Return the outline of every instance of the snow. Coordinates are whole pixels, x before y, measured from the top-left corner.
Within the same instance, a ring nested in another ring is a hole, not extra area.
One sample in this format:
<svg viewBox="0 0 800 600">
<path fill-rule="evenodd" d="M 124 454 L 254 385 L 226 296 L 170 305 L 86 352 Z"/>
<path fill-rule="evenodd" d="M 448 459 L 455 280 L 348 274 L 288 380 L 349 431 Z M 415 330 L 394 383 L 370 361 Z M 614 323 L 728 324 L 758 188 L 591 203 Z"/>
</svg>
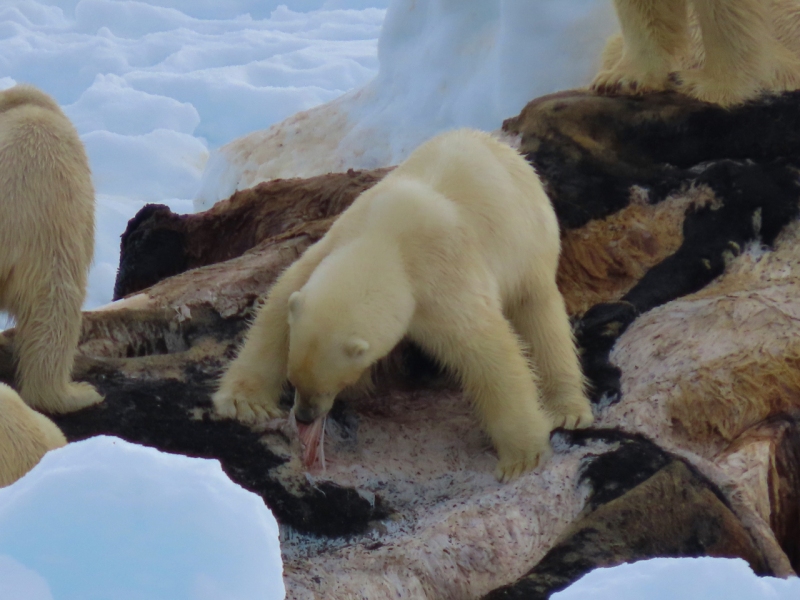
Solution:
<svg viewBox="0 0 800 600">
<path fill-rule="evenodd" d="M 754 575 L 747 562 L 741 559 L 731 559 L 703 557 L 699 558 L 658 558 L 607 568 L 596 569 L 583 577 L 566 589 L 551 596 L 551 600 L 782 600 L 795 600 L 800 597 L 800 579 L 795 577 L 787 580 L 767 577 L 760 578 Z"/>
<path fill-rule="evenodd" d="M 110 302 L 118 262 L 119 238 L 130 218 L 147 202 L 165 203 L 178 213 L 202 210 L 238 189 L 268 178 L 381 166 L 399 162 L 418 144 L 439 131 L 463 125 L 492 130 L 537 95 L 585 83 L 595 67 L 604 38 L 616 27 L 609 0 L 391 0 L 65 0 L 3 0 L 0 4 L 0 90 L 20 82 L 33 83 L 57 99 L 76 126 L 88 150 L 98 198 L 96 252 L 85 306 L 88 310 Z M 263 131 L 286 120 L 288 130 L 247 159 L 219 148 L 252 132 Z M 314 122 L 300 132 L 292 130 L 303 111 L 316 108 Z M 287 144 L 278 152 L 279 140 Z"/>
<path fill-rule="evenodd" d="M 278 600 L 285 597 L 277 523 L 262 499 L 231 482 L 216 461 L 168 454 L 110 437 L 95 437 L 48 453 L 32 471 L 11 486 L 0 489 L 0 598 L 24 598 L 28 600 L 87 600 L 114 598 L 120 600 Z"/>
<path fill-rule="evenodd" d="M 131 217 L 147 202 L 163 203 L 182 213 L 205 209 L 239 188 L 273 177 L 314 174 L 353 167 L 367 168 L 397 163 L 422 141 L 439 131 L 463 125 L 492 130 L 537 95 L 585 83 L 595 67 L 604 38 L 616 27 L 609 0 L 391 0 L 339 0 L 3 0 L 0 4 L 0 90 L 21 82 L 33 83 L 57 99 L 86 142 L 97 190 L 98 206 L 96 253 L 85 306 L 88 310 L 110 302 L 118 261 L 119 237 Z M 318 106 L 313 126 L 279 136 L 288 143 L 279 154 L 275 138 L 250 159 L 217 150 L 236 139 L 284 121 Z M 248 179 L 254 164 L 258 173 Z"/>
<path fill-rule="evenodd" d="M 202 211 L 236 191 L 276 177 L 304 177 L 351 168 L 367 169 L 397 164 L 422 142 L 440 131 L 466 126 L 495 131 L 504 119 L 518 114 L 529 100 L 545 94 L 587 84 L 599 65 L 599 57 L 607 37 L 618 28 L 611 3 L 607 0 L 459 0 L 392 0 L 379 40 L 380 73 L 370 82 L 330 102 L 227 145 L 212 153 L 194 206 Z"/>
<path fill-rule="evenodd" d="M 388 0 L 61 0 L 3 0 L 0 4 L 0 90 L 20 82 L 33 83 L 54 97 L 76 125 L 90 157 L 98 200 L 96 252 L 85 307 L 89 309 L 107 304 L 111 299 L 119 252 L 119 237 L 130 219 L 147 202 L 165 203 L 178 212 L 191 212 L 209 151 L 253 130 L 267 127 L 299 111 L 327 102 L 373 78 L 377 71 L 377 40 Z"/>
</svg>

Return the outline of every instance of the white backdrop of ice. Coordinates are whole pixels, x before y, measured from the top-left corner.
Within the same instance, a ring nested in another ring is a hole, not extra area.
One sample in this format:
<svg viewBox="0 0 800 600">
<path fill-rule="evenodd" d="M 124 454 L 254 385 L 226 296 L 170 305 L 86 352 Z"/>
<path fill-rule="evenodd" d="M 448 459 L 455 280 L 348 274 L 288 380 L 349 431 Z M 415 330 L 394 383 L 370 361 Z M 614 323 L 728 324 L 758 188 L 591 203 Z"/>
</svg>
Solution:
<svg viewBox="0 0 800 600">
<path fill-rule="evenodd" d="M 0 489 L 0 598 L 34 600 L 246 600 L 279 600 L 285 597 L 277 523 L 262 499 L 230 481 L 217 461 L 167 454 L 110 437 L 95 437 L 48 453 L 33 470 L 13 485 Z"/>
<path fill-rule="evenodd" d="M 55 97 L 73 120 L 87 146 L 98 193 L 97 244 L 85 308 L 95 308 L 110 301 L 118 262 L 119 238 L 129 219 L 147 202 L 162 202 L 183 213 L 207 206 L 247 183 L 241 172 L 248 164 L 228 161 L 224 152 L 215 155 L 202 177 L 210 151 L 250 132 L 262 130 L 305 110 L 325 104 L 312 128 L 301 135 L 273 166 L 271 176 L 310 174 L 352 166 L 369 167 L 399 162 L 414 146 L 439 131 L 464 124 L 492 130 L 533 96 L 586 82 L 604 38 L 615 27 L 610 0 L 393 0 L 381 46 L 381 72 L 378 76 L 378 38 L 390 0 L 1 0 L 0 5 L 0 90 L 19 82 L 33 83 Z"/>
<path fill-rule="evenodd" d="M 586 84 L 597 67 L 605 40 L 617 27 L 610 0 L 392 0 L 379 41 L 380 70 L 376 78 L 364 86 L 330 102 L 227 145 L 212 154 L 194 206 L 202 211 L 236 191 L 273 178 L 312 175 L 351 168 L 372 168 L 400 163 L 418 144 L 440 131 L 465 126 L 494 131 L 504 119 L 518 113 L 528 101 L 540 95 Z"/>
<path fill-rule="evenodd" d="M 76 126 L 88 150 L 97 192 L 98 206 L 96 253 L 85 308 L 94 308 L 110 301 L 118 262 L 119 238 L 130 218 L 147 202 L 166 203 L 179 212 L 191 212 L 209 150 L 244 134 L 273 124 L 299 111 L 324 103 L 370 80 L 377 71 L 377 40 L 388 0 L 96 0 L 1 0 L 0 5 L 0 90 L 20 82 L 33 83 L 57 99 Z"/>
<path fill-rule="evenodd" d="M 800 578 L 786 580 L 768 577 L 760 578 L 754 575 L 747 562 L 741 559 L 702 558 L 658 558 L 594 570 L 563 591 L 552 595 L 551 600 L 795 600 L 800 599 Z"/>
</svg>

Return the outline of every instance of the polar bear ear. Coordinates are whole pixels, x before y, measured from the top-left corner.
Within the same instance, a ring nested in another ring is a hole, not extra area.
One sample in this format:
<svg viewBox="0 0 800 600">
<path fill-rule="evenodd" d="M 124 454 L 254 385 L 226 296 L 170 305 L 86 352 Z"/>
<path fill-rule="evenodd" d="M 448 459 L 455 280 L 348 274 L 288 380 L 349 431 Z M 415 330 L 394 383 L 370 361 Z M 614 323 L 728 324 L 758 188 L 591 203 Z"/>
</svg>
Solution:
<svg viewBox="0 0 800 600">
<path fill-rule="evenodd" d="M 290 296 L 288 302 L 288 320 L 290 324 L 300 311 L 302 303 L 302 294 L 298 291 L 294 291 Z"/>
<path fill-rule="evenodd" d="M 357 337 L 352 337 L 346 341 L 344 345 L 344 351 L 347 356 L 353 359 L 361 358 L 369 349 L 369 343 L 364 339 Z"/>
</svg>

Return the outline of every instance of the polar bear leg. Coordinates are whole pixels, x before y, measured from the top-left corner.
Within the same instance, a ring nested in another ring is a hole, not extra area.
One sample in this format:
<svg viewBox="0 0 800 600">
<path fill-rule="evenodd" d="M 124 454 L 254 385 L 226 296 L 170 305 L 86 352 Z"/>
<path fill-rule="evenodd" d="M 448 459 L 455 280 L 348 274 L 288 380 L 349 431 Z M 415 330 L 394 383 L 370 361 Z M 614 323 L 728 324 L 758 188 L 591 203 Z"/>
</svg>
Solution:
<svg viewBox="0 0 800 600">
<path fill-rule="evenodd" d="M 318 243 L 309 249 L 278 278 L 248 331 L 245 341 L 237 357 L 230 365 L 220 380 L 218 389 L 212 398 L 216 412 L 221 416 L 253 424 L 282 416 L 283 412 L 279 405 L 280 398 L 287 375 L 289 334 L 288 317 L 288 300 L 292 293 L 302 288 L 325 255 Z"/>
<path fill-rule="evenodd" d="M 794 89 L 798 83 L 798 61 L 776 38 L 769 8 L 771 3 L 760 0 L 695 0 L 694 3 L 701 29 L 705 54 L 705 63 L 702 69 L 680 71 L 677 75 L 680 91 L 701 100 L 726 106 L 738 103 L 754 97 L 764 89 Z"/>
<path fill-rule="evenodd" d="M 554 426 L 572 429 L 588 427 L 593 421 L 591 406 L 585 394 L 585 381 L 581 371 L 568 317 L 562 296 L 554 284 L 545 294 L 540 290 L 535 301 L 528 295 L 507 309 L 509 317 L 518 334 L 526 344 L 534 367 L 540 380 L 539 384 L 543 397 L 543 405 L 550 415 Z"/>
<path fill-rule="evenodd" d="M 81 328 L 81 307 L 85 293 L 85 276 L 80 266 L 55 264 L 50 270 L 40 265 L 18 264 L 12 277 L 9 310 L 17 321 L 14 346 L 17 360 L 17 374 L 21 396 L 30 407 L 48 413 L 62 413 L 75 411 L 100 402 L 104 399 L 90 384 L 71 382 L 71 373 Z M 25 289 L 24 293 L 14 293 L 19 289 Z"/>
<path fill-rule="evenodd" d="M 485 296 L 477 294 L 463 294 L 457 298 L 447 297 L 448 302 L 434 307 L 428 306 L 415 319 L 409 332 L 411 338 L 443 364 L 457 374 L 467 394 L 472 398 L 498 453 L 499 460 L 495 473 L 498 480 L 507 482 L 546 461 L 551 453 L 549 435 L 552 427 L 550 418 L 540 405 L 537 387 L 528 367 L 520 342 L 498 306 L 487 305 Z"/>
<path fill-rule="evenodd" d="M 621 26 L 624 45 L 621 58 L 614 66 L 600 71 L 592 83 L 591 88 L 600 93 L 624 93 L 631 94 L 663 90 L 668 87 L 669 74 L 678 68 L 678 59 L 688 46 L 688 12 L 686 0 L 615 0 L 615 6 Z"/>
</svg>

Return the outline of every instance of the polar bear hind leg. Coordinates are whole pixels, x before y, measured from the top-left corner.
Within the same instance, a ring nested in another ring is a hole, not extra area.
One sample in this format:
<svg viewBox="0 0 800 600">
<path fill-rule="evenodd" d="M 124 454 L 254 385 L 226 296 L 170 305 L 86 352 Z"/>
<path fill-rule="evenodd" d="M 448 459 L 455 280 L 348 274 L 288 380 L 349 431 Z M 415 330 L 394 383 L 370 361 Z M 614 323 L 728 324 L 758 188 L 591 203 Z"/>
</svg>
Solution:
<svg viewBox="0 0 800 600">
<path fill-rule="evenodd" d="M 84 282 L 81 277 L 73 278 L 68 267 L 58 265 L 58 260 L 50 272 L 43 272 L 42 265 L 24 261 L 17 264 L 9 281 L 12 299 L 8 307 L 17 322 L 14 342 L 20 393 L 30 407 L 50 413 L 61 413 L 73 411 L 101 402 L 103 398 L 90 384 L 71 382 L 71 372 L 81 327 L 81 308 Z M 22 287 L 25 293 L 17 292 Z"/>
<path fill-rule="evenodd" d="M 585 392 L 586 385 L 580 366 L 563 298 L 553 282 L 552 289 L 529 291 L 521 298 L 506 309 L 514 328 L 527 347 L 535 374 L 538 378 L 544 407 L 549 414 L 554 426 L 569 429 L 585 428 L 592 424 L 593 418 L 591 407 Z"/>
<path fill-rule="evenodd" d="M 551 454 L 549 439 L 552 424 L 549 415 L 542 408 L 536 383 L 532 376 L 519 339 L 502 313 L 499 302 L 489 306 L 483 294 L 462 290 L 456 298 L 448 295 L 446 302 L 424 308 L 425 317 L 416 316 L 408 336 L 459 377 L 467 396 L 471 398 L 498 453 L 498 463 L 494 475 L 502 482 L 507 482 L 545 462 Z"/>
</svg>

